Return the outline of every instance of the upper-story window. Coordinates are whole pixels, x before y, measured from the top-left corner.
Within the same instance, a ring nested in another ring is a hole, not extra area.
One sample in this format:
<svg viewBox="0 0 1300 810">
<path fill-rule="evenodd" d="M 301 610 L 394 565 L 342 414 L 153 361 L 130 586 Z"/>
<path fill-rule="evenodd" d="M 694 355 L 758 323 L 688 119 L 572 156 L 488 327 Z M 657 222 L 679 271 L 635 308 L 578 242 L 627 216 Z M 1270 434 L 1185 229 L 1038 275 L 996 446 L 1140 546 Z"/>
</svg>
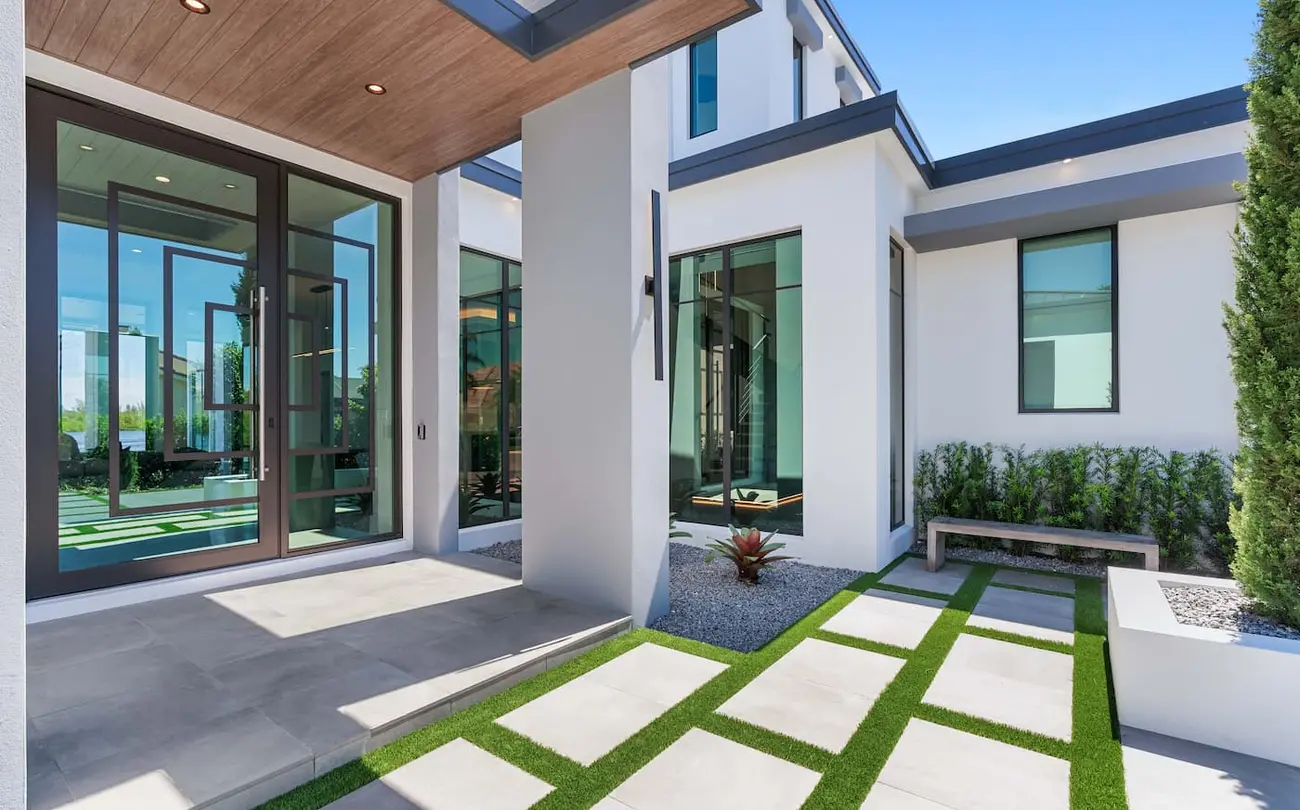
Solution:
<svg viewBox="0 0 1300 810">
<path fill-rule="evenodd" d="M 716 34 L 690 45 L 690 134 L 692 138 L 711 132 L 716 131 L 718 115 L 718 86 L 717 39 Z"/>
<path fill-rule="evenodd" d="M 1117 267 L 1116 228 L 1110 227 L 1020 241 L 1020 338 L 1021 412 L 1118 411 L 1118 360 L 1115 325 L 1117 318 Z"/>
<path fill-rule="evenodd" d="M 793 121 L 799 121 L 805 118 L 806 110 L 805 95 L 806 75 L 804 51 L 804 46 L 797 38 L 793 38 L 792 64 L 793 70 Z"/>
</svg>

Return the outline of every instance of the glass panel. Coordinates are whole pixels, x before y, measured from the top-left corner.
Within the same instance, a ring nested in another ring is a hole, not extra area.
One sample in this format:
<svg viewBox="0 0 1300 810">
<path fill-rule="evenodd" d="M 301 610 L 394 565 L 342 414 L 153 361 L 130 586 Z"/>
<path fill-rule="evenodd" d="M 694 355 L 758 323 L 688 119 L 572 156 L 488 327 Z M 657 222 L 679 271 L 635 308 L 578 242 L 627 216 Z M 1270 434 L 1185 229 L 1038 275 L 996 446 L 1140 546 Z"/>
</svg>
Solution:
<svg viewBox="0 0 1300 810">
<path fill-rule="evenodd" d="M 669 270 L 669 301 L 676 302 L 721 297 L 723 293 L 722 266 L 722 254 L 720 250 L 707 253 L 675 258 L 670 261 Z"/>
<path fill-rule="evenodd" d="M 724 488 L 724 313 L 721 299 L 672 304 L 669 315 L 670 429 L 670 509 L 683 521 L 725 525 Z"/>
<path fill-rule="evenodd" d="M 508 483 L 509 517 L 514 518 L 522 516 L 522 362 L 522 290 L 515 289 L 508 293 L 509 309 L 507 345 L 509 354 L 508 377 L 505 381 L 506 389 L 508 440 L 508 455 L 506 469 Z M 515 269 L 518 265 L 512 265 L 511 270 Z"/>
<path fill-rule="evenodd" d="M 1112 230 L 1103 229 L 1022 242 L 1022 384 L 1023 407 L 1028 410 L 1081 409 L 1112 409 L 1114 402 L 1113 358 L 1113 271 Z"/>
<path fill-rule="evenodd" d="M 289 233 L 286 295 L 289 336 L 289 471 L 291 550 L 391 533 L 396 527 L 396 455 L 394 418 L 396 402 L 393 206 L 387 202 L 290 174 L 288 203 Z M 295 497 L 306 492 L 322 492 L 321 498 Z"/>
<path fill-rule="evenodd" d="M 731 424 L 733 433 L 731 490 L 735 524 L 798 534 L 802 529 L 802 316 L 800 288 L 736 294 L 732 300 Z"/>
<path fill-rule="evenodd" d="M 805 116 L 804 87 L 805 83 L 804 72 L 804 47 L 796 37 L 793 41 L 792 61 L 793 71 L 793 121 L 801 121 Z"/>
<path fill-rule="evenodd" d="M 903 251 L 891 240 L 890 247 L 890 275 L 891 279 L 890 312 L 890 450 L 891 528 L 895 528 L 905 523 L 905 464 L 904 409 L 905 405 L 904 386 L 904 321 L 902 280 L 903 276 Z"/>
<path fill-rule="evenodd" d="M 718 83 L 717 40 L 716 35 L 693 44 L 690 49 L 691 97 L 691 138 L 717 130 L 718 106 Z"/>
<path fill-rule="evenodd" d="M 494 293 L 498 293 L 501 289 L 502 277 L 501 260 L 463 249 L 460 255 L 460 294 L 462 298 Z"/>
<path fill-rule="evenodd" d="M 460 315 L 461 333 L 460 367 L 461 371 L 461 427 L 460 522 L 463 527 L 501 520 L 507 515 L 503 490 L 501 446 L 502 358 L 501 299 L 500 294 L 462 299 Z M 498 290 L 500 286 L 500 263 L 497 266 Z"/>
<path fill-rule="evenodd" d="M 258 541 L 257 482 L 251 468 L 257 428 L 251 386 L 256 374 L 250 296 L 256 285 L 256 180 L 249 176 L 62 121 L 57 124 L 58 240 L 59 439 L 59 568 L 65 571 Z"/>
</svg>

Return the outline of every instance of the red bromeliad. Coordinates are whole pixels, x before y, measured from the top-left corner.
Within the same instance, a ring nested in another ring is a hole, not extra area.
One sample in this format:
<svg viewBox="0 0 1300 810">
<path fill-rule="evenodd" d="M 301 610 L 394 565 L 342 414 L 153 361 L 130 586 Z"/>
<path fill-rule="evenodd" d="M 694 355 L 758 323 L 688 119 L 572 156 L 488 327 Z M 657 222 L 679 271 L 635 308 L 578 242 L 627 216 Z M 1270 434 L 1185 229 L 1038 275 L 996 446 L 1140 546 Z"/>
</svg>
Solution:
<svg viewBox="0 0 1300 810">
<path fill-rule="evenodd" d="M 772 556 L 775 552 L 785 547 L 784 543 L 773 542 L 776 531 L 763 537 L 757 528 L 730 528 L 731 538 L 723 540 L 715 540 L 705 546 L 710 550 L 705 562 L 711 562 L 718 554 L 730 560 L 737 567 L 737 580 L 747 584 L 757 584 L 761 570 L 765 567 L 779 561 L 795 559 L 790 556 Z"/>
</svg>

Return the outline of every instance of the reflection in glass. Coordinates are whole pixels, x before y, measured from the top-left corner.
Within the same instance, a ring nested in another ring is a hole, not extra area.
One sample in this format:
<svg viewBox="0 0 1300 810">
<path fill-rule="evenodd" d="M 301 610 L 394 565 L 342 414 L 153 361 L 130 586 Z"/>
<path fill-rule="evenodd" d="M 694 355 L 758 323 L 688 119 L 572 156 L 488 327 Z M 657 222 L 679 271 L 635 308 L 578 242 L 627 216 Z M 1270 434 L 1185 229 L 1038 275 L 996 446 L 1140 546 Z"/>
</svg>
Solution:
<svg viewBox="0 0 1300 810">
<path fill-rule="evenodd" d="M 396 455 L 394 421 L 395 399 L 393 253 L 393 206 L 387 202 L 290 173 L 288 204 L 288 273 L 286 289 L 289 350 L 288 358 L 290 535 L 289 546 L 292 550 L 386 534 L 395 531 Z"/>
<path fill-rule="evenodd" d="M 710 253 L 674 258 L 670 263 L 670 508 L 684 521 L 724 525 L 729 523 L 794 534 L 802 533 L 802 321 L 800 236 L 790 236 L 750 243 Z"/>
<path fill-rule="evenodd" d="M 249 292 L 256 283 L 256 179 L 236 172 L 64 122 L 58 122 L 58 322 L 54 329 L 59 345 L 59 568 L 68 571 L 257 541 L 257 482 L 250 468 L 257 440 L 250 385 L 256 373 L 253 336 L 249 332 Z"/>
<path fill-rule="evenodd" d="M 1026 410 L 1113 409 L 1115 404 L 1113 311 L 1114 279 L 1113 230 L 1108 228 L 1021 242 L 1022 302 L 1022 408 Z"/>
<path fill-rule="evenodd" d="M 690 46 L 689 56 L 690 68 L 690 136 L 693 138 L 716 130 L 718 123 L 718 69 L 717 36 L 713 35 Z"/>
<path fill-rule="evenodd" d="M 521 407 L 522 381 L 522 317 L 521 266 L 516 263 L 464 249 L 461 253 L 460 368 L 461 372 L 459 518 L 460 526 L 474 526 L 522 516 L 521 476 L 522 464 Z"/>
</svg>

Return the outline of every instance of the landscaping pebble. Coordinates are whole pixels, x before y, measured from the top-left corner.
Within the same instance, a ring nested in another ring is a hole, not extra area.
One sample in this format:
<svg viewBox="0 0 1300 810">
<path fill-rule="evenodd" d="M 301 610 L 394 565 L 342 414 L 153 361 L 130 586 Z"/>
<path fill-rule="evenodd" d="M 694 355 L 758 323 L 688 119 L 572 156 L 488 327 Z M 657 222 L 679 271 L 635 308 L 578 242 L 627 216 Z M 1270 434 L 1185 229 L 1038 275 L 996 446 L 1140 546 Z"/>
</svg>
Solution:
<svg viewBox="0 0 1300 810">
<path fill-rule="evenodd" d="M 1235 589 L 1210 587 L 1173 585 L 1162 585 L 1162 589 L 1175 616 L 1180 623 L 1189 625 L 1296 640 L 1300 640 L 1300 632 L 1272 620 L 1259 616 L 1252 611 L 1253 601 Z"/>
<path fill-rule="evenodd" d="M 746 585 L 736 581 L 734 566 L 726 560 L 716 559 L 710 564 L 705 563 L 706 552 L 696 547 L 674 543 L 670 547 L 670 612 L 650 626 L 654 629 L 742 652 L 751 652 L 758 649 L 860 576 L 862 572 L 844 569 L 818 567 L 791 562 L 778 563 L 764 570 L 758 585 Z"/>
<path fill-rule="evenodd" d="M 477 554 L 522 565 L 522 541 L 515 540 L 503 542 L 472 550 Z"/>
<path fill-rule="evenodd" d="M 1038 570 L 1077 576 L 1086 576 L 1105 579 L 1108 563 L 1104 560 L 1090 560 L 1075 562 L 1068 562 L 1052 557 L 1026 554 L 1021 557 L 1004 550 L 983 550 L 972 547 L 949 545 L 946 550 L 946 559 Z M 913 545 L 913 552 L 924 554 L 926 550 L 924 541 Z"/>
</svg>

